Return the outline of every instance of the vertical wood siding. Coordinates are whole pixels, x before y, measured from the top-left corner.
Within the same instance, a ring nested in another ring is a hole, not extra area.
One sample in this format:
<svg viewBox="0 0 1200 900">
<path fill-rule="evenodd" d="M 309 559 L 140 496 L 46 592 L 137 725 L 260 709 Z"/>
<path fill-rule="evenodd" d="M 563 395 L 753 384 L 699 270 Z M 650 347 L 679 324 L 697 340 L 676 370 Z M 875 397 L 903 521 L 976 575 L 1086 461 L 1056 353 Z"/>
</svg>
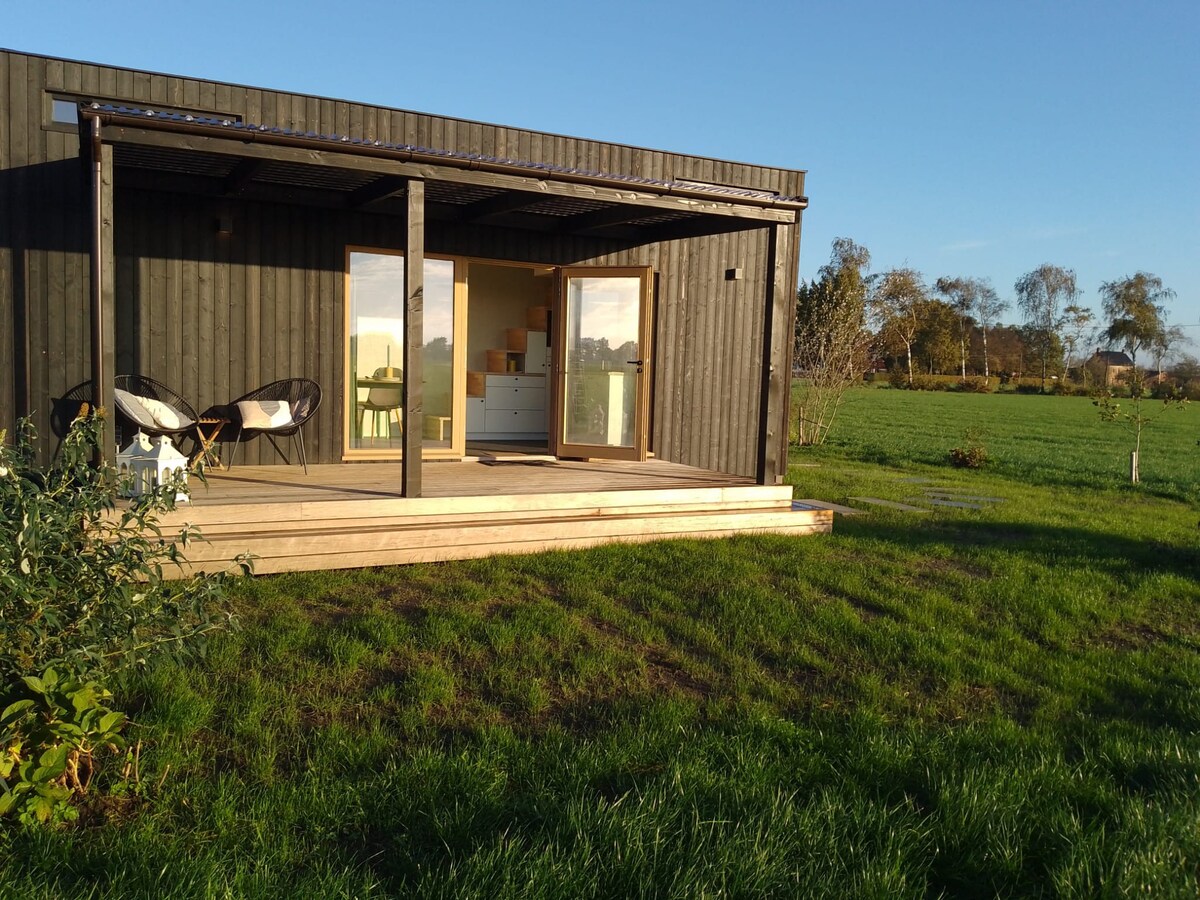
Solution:
<svg viewBox="0 0 1200 900">
<path fill-rule="evenodd" d="M 281 92 L 0 52 L 0 428 L 11 428 L 16 417 L 31 411 L 40 433 L 49 432 L 49 400 L 90 376 L 88 179 L 77 134 L 43 127 L 49 92 L 136 104 L 158 104 L 241 116 L 247 121 L 641 175 L 740 185 L 802 195 L 803 172 L 699 158 Z M 337 462 L 341 453 L 344 247 L 348 244 L 402 248 L 404 235 L 402 218 L 266 203 L 207 199 L 124 187 L 117 169 L 115 202 L 117 371 L 140 371 L 174 386 L 200 407 L 222 403 L 275 378 L 306 375 L 322 383 L 326 401 L 305 434 L 311 460 Z M 652 448 L 661 458 L 738 474 L 753 474 L 756 463 L 767 251 L 765 229 L 630 248 L 600 239 L 558 238 L 512 230 L 429 222 L 426 252 L 561 265 L 651 265 L 656 273 L 655 358 L 653 370 Z M 787 291 L 794 292 L 800 228 L 790 228 Z M 790 365 L 791 319 L 774 327 Z M 247 446 L 246 463 L 270 462 L 270 447 Z M 233 237 L 217 236 L 215 219 L 233 213 Z M 725 281 L 725 269 L 743 268 L 742 280 Z"/>
</svg>

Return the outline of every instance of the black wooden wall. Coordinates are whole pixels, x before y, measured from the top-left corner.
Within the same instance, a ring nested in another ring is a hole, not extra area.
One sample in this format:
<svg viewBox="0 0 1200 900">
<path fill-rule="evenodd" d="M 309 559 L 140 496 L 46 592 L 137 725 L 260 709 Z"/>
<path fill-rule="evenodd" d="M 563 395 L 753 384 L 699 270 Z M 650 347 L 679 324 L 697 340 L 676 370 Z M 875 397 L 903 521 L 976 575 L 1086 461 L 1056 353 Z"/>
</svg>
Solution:
<svg viewBox="0 0 1200 900">
<path fill-rule="evenodd" d="M 613 172 L 749 186 L 793 196 L 803 194 L 803 172 L 725 162 L 310 97 L 4 52 L 0 58 L 0 429 L 31 412 L 41 433 L 48 433 L 49 398 L 90 377 L 88 184 L 77 134 L 49 124 L 49 99 L 55 95 L 241 115 L 244 120 Z M 392 216 L 243 201 L 233 204 L 234 235 L 219 236 L 212 224 L 230 203 L 123 186 L 121 168 L 116 169 L 115 216 L 118 372 L 138 371 L 169 383 L 203 409 L 275 378 L 305 374 L 326 388 L 326 403 L 306 435 L 312 460 L 336 462 L 341 452 L 344 246 L 403 247 L 402 221 Z M 426 251 L 549 264 L 652 265 L 658 292 L 652 447 L 661 458 L 739 474 L 755 474 L 768 246 L 766 229 L 625 248 L 596 239 L 562 239 L 518 230 L 429 223 Z M 794 295 L 800 228 L 788 225 L 782 241 L 787 257 L 783 290 Z M 791 321 L 776 324 L 776 338 L 790 347 Z M 741 267 L 743 279 L 726 281 L 725 270 Z"/>
</svg>

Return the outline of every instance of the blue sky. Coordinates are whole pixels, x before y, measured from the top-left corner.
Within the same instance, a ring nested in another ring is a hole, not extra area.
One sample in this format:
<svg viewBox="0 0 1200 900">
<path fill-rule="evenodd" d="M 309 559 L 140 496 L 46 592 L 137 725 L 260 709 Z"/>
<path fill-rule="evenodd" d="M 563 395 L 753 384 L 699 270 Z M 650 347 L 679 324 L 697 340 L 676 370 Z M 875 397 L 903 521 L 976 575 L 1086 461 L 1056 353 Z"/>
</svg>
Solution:
<svg viewBox="0 0 1200 900">
<path fill-rule="evenodd" d="M 832 238 L 847 235 L 871 249 L 875 270 L 911 264 L 931 281 L 942 275 L 987 276 L 1007 299 L 1018 276 L 1046 261 L 1076 269 L 1085 304 L 1099 308 L 1099 284 L 1145 269 L 1157 274 L 1179 294 L 1168 317 L 1200 337 L 1200 2 L 843 2 L 611 2 L 431 3 L 256 4 L 227 2 L 138 4 L 117 1 L 106 3 L 13 4 L 5 13 L 0 44 L 13 49 L 329 96 L 715 157 L 808 169 L 810 206 L 804 221 L 801 273 L 809 278 L 827 258 Z"/>
</svg>

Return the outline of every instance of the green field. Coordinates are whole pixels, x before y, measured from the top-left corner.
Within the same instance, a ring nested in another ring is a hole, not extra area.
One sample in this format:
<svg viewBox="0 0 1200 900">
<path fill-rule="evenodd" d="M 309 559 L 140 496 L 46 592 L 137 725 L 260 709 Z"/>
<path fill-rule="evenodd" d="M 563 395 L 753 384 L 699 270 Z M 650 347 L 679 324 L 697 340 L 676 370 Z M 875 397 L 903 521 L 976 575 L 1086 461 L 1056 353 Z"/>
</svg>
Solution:
<svg viewBox="0 0 1200 900">
<path fill-rule="evenodd" d="M 903 501 L 931 483 L 1002 500 L 982 510 L 885 511 L 837 521 L 832 536 L 665 543 L 390 569 L 263 578 L 243 584 L 236 600 L 246 627 L 217 641 L 205 662 L 158 670 L 125 686 L 122 698 L 146 744 L 136 791 L 90 810 L 82 827 L 55 832 L 0 829 L 0 897 L 663 897 L 1198 896 L 1200 871 L 1200 408 L 1168 414 L 1148 432 L 1140 488 L 1124 484 L 1128 442 L 1083 399 L 922 393 L 858 390 L 827 447 L 792 453 L 797 496 L 836 500 L 865 495 Z M 984 428 L 993 467 L 980 471 L 950 469 L 943 459 L 970 425 Z"/>
</svg>

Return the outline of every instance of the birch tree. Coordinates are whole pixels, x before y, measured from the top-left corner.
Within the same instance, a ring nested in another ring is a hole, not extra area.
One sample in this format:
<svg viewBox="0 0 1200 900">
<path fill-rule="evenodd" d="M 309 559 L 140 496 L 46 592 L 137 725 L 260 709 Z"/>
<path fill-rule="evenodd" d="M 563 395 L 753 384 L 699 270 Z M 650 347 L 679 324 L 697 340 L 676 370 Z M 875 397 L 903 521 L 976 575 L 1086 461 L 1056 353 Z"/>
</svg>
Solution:
<svg viewBox="0 0 1200 900">
<path fill-rule="evenodd" d="M 1061 345 L 1061 331 L 1063 324 L 1063 311 L 1065 307 L 1075 303 L 1080 294 L 1076 284 L 1076 276 L 1073 270 L 1045 263 L 1020 278 L 1015 285 L 1018 301 L 1041 364 L 1041 390 L 1045 390 L 1050 358 L 1056 344 Z"/>
<path fill-rule="evenodd" d="M 926 288 L 920 273 L 910 268 L 896 268 L 883 273 L 875 280 L 869 301 L 870 315 L 880 339 L 886 343 L 903 345 L 906 354 L 908 383 L 912 385 L 913 377 L 912 353 L 914 340 L 921 327 L 921 305 L 928 299 Z"/>
<path fill-rule="evenodd" d="M 988 280 L 984 279 L 975 298 L 974 316 L 981 333 L 983 354 L 984 372 L 985 379 L 990 377 L 990 372 L 988 346 L 988 332 L 1000 315 L 1010 306 L 1006 301 L 1002 301 Z"/>
<path fill-rule="evenodd" d="M 1139 271 L 1134 276 L 1103 283 L 1100 289 L 1104 313 L 1109 324 L 1104 333 L 1110 345 L 1120 346 L 1130 357 L 1136 367 L 1138 351 L 1152 347 L 1156 341 L 1161 341 L 1166 328 L 1163 320 L 1166 305 L 1175 295 L 1173 291 L 1164 287 L 1161 279 L 1149 273 Z"/>
</svg>

